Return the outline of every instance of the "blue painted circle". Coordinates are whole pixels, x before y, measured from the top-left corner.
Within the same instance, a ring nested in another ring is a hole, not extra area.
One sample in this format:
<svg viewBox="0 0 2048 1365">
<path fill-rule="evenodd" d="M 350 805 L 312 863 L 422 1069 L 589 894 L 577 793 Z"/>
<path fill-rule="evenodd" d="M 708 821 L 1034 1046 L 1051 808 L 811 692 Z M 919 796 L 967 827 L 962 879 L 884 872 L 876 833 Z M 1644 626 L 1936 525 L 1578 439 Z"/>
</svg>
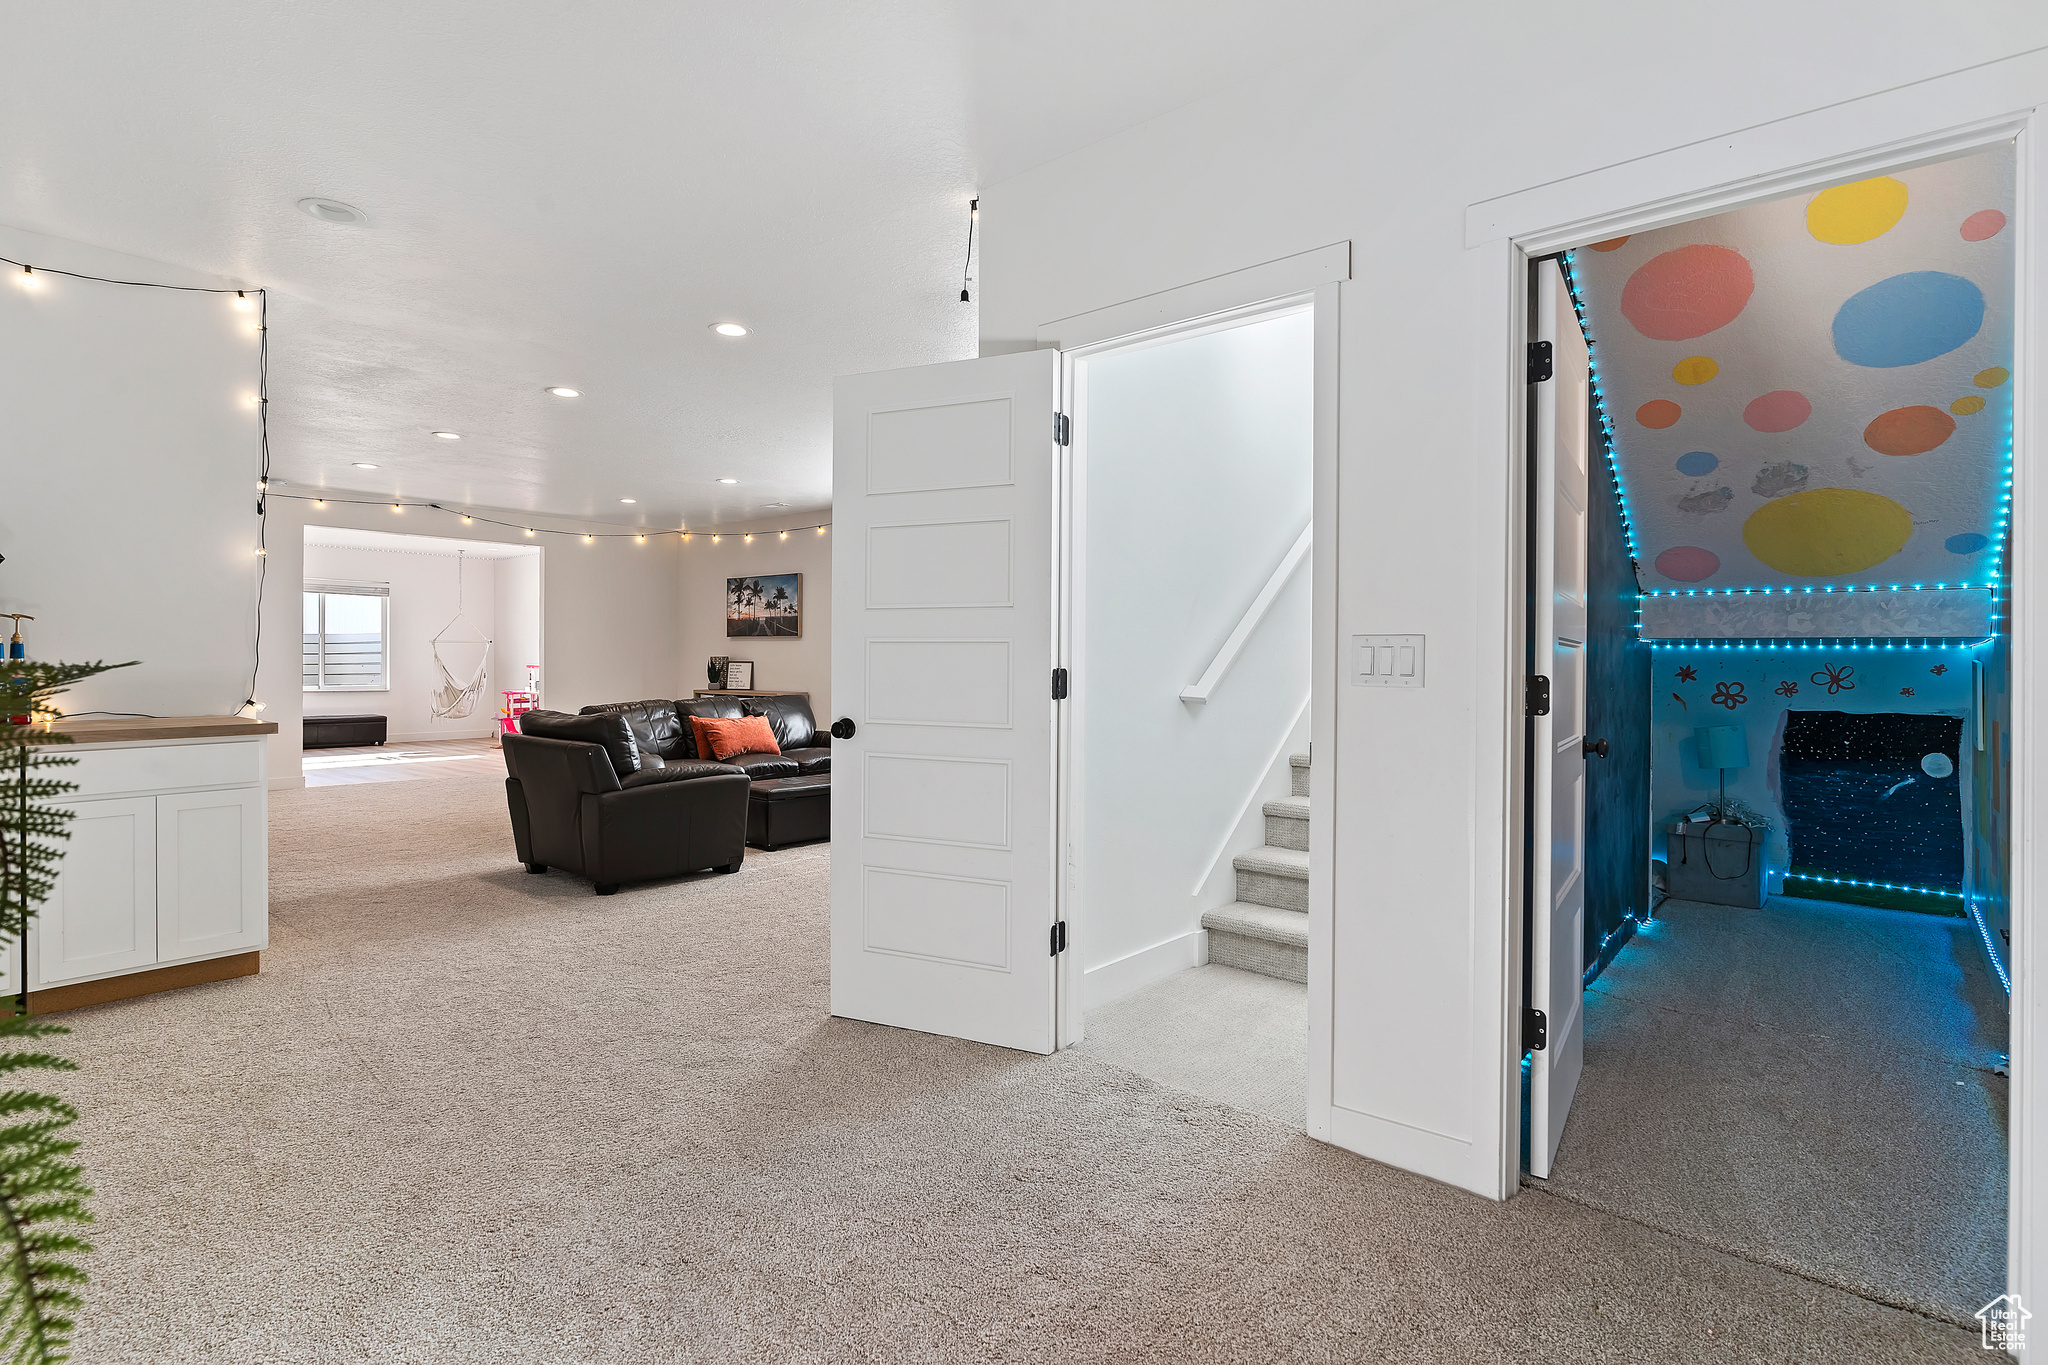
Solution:
<svg viewBox="0 0 2048 1365">
<path fill-rule="evenodd" d="M 1704 451 L 1693 451 L 1680 456 L 1676 462 L 1676 467 L 1681 474 L 1697 477 L 1711 473 L 1718 467 L 1719 461 L 1717 456 L 1712 453 Z"/>
<path fill-rule="evenodd" d="M 1974 554 L 1984 549 L 1989 543 L 1986 536 L 1976 533 L 1965 533 L 1949 537 L 1944 543 L 1947 550 L 1958 555 Z"/>
<path fill-rule="evenodd" d="M 1834 347 L 1843 360 L 1863 367 L 1888 368 L 1917 364 L 1950 352 L 1974 337 L 1982 326 L 1985 304 L 1979 287 L 1966 278 L 1941 272 L 1923 271 L 1895 275 L 1855 294 L 1839 308 L 1832 326 Z"/>
</svg>

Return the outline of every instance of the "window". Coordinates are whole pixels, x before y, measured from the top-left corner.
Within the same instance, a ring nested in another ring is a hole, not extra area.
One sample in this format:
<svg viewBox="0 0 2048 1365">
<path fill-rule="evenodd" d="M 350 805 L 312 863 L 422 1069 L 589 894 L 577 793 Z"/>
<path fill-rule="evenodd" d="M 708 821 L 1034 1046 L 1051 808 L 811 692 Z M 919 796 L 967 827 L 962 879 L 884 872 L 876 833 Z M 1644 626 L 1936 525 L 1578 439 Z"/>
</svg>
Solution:
<svg viewBox="0 0 2048 1365">
<path fill-rule="evenodd" d="M 383 690 L 387 688 L 389 585 L 307 583 L 303 594 L 302 681 L 304 690 Z"/>
</svg>

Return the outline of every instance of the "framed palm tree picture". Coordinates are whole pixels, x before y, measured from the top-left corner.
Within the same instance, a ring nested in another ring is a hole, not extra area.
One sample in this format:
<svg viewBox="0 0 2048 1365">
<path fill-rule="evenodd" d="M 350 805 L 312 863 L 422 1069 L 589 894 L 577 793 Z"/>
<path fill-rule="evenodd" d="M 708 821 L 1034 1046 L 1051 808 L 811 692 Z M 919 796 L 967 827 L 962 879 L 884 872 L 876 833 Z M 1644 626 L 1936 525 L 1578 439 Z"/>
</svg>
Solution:
<svg viewBox="0 0 2048 1365">
<path fill-rule="evenodd" d="M 787 573 L 727 579 L 726 621 L 728 637 L 801 637 L 801 573 Z"/>
</svg>

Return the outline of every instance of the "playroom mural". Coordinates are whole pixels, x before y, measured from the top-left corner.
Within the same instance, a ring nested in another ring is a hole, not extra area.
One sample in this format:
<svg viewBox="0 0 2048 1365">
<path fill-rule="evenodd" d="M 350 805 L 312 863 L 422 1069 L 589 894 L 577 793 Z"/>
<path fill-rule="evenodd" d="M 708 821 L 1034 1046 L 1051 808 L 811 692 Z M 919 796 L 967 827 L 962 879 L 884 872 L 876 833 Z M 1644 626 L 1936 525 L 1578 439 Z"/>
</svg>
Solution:
<svg viewBox="0 0 2048 1365">
<path fill-rule="evenodd" d="M 1569 268 L 1586 321 L 1645 590 L 1767 586 L 1949 589 L 1992 584 L 2003 530 L 2011 413 L 2013 154 L 2004 148 L 1593 245 L 1572 253 Z M 1936 622 L 1938 599 L 1924 595 L 1891 611 L 1921 623 L 1920 634 L 1959 633 Z M 1871 634 L 1831 625 L 1821 635 Z"/>
</svg>

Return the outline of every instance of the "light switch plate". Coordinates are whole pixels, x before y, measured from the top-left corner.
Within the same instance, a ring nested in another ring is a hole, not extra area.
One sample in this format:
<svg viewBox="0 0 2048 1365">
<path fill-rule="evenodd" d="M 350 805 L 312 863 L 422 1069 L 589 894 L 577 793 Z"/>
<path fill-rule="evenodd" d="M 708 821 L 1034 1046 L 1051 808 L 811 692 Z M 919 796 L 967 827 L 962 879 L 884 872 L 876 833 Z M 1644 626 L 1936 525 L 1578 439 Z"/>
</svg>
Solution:
<svg viewBox="0 0 2048 1365">
<path fill-rule="evenodd" d="M 1352 637 L 1352 682 L 1354 686 L 1419 688 L 1425 684 L 1425 636 L 1418 634 L 1398 635 L 1357 635 Z"/>
</svg>

